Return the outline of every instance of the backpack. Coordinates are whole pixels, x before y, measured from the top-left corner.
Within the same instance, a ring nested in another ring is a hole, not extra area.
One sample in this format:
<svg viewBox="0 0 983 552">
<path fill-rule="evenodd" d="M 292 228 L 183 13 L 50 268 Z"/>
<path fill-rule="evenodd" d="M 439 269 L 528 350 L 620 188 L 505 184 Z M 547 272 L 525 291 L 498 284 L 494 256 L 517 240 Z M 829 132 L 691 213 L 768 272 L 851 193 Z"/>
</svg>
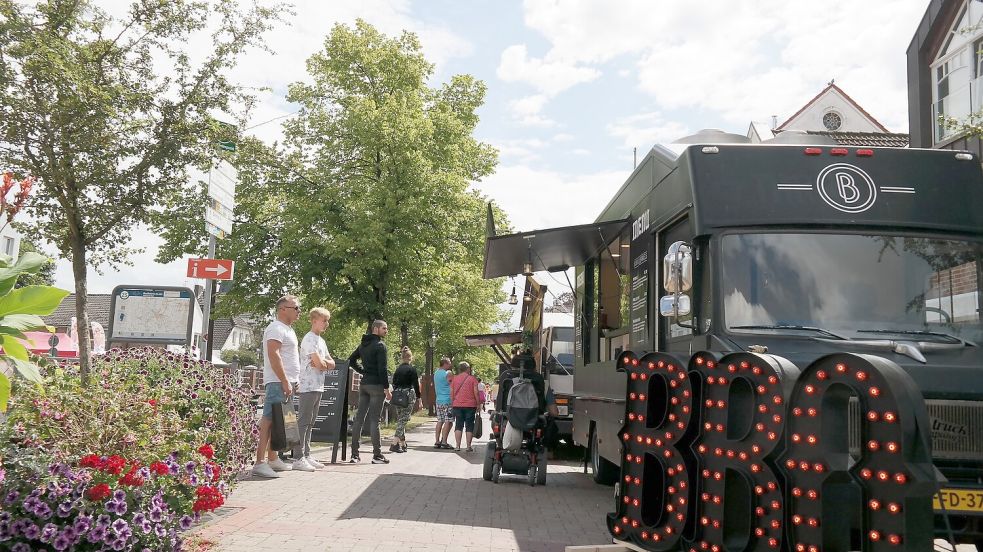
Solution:
<svg viewBox="0 0 983 552">
<path fill-rule="evenodd" d="M 530 380 L 521 378 L 514 378 L 512 386 L 508 393 L 507 406 L 507 415 L 510 425 L 520 430 L 531 430 L 537 426 L 539 414 L 539 401 L 534 385 Z"/>
</svg>

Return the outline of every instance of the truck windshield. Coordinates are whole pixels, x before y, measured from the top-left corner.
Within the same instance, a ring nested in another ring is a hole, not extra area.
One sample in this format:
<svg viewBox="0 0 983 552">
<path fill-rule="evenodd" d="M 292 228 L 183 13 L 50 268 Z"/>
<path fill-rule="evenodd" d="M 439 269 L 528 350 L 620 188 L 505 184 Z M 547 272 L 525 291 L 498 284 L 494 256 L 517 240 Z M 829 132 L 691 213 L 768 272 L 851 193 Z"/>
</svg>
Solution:
<svg viewBox="0 0 983 552">
<path fill-rule="evenodd" d="M 818 328 L 851 338 L 951 342 L 954 337 L 979 344 L 983 341 L 981 282 L 983 277 L 983 242 L 890 235 L 756 233 L 725 235 L 721 241 L 722 276 L 725 322 L 728 329 L 735 332 L 759 333 L 763 331 L 805 336 L 804 332 L 785 332 L 780 328 L 794 326 Z"/>
</svg>

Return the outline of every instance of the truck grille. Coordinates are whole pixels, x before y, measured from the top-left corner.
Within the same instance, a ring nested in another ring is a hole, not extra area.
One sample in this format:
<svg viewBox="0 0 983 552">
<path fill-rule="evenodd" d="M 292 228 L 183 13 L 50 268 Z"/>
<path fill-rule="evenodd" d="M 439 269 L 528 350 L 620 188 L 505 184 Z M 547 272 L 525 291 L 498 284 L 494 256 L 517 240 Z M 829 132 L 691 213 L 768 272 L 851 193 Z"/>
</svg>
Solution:
<svg viewBox="0 0 983 552">
<path fill-rule="evenodd" d="M 926 400 L 932 438 L 932 454 L 935 459 L 983 460 L 983 402 L 947 400 Z M 849 406 L 850 428 L 849 442 L 851 455 L 859 455 L 862 436 L 860 431 L 861 423 L 859 404 L 856 398 L 851 398 Z"/>
</svg>

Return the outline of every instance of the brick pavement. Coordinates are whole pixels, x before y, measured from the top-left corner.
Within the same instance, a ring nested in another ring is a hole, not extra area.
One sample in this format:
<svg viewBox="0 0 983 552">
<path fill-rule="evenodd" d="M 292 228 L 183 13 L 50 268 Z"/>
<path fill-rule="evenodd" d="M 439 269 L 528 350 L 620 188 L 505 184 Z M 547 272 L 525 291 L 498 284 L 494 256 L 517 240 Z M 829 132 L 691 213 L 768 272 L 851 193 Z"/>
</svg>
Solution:
<svg viewBox="0 0 983 552">
<path fill-rule="evenodd" d="M 318 551 L 322 550 L 387 551 L 415 550 L 468 552 L 491 551 L 553 552 L 564 550 L 564 546 L 611 543 L 604 524 L 606 513 L 613 508 L 613 488 L 595 485 L 574 461 L 550 465 L 547 486 L 531 488 L 524 478 L 503 475 L 498 485 L 481 480 L 482 442 L 473 453 L 433 450 L 432 423 L 407 434 L 410 450 L 405 454 L 389 454 L 390 465 L 371 465 L 364 451 L 362 465 L 330 465 L 318 472 L 286 472 L 278 480 L 244 479 L 225 504 L 238 512 L 216 519 L 196 532 L 204 539 L 214 543 L 219 551 Z M 319 449 L 314 456 L 320 459 L 330 458 L 330 449 Z"/>
</svg>

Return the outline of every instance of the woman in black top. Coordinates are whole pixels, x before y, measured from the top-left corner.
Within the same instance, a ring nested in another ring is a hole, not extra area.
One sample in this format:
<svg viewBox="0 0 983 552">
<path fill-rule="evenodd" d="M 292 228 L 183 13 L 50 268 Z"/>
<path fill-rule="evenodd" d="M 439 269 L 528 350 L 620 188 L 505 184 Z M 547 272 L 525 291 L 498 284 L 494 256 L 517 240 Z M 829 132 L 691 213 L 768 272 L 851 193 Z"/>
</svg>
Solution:
<svg viewBox="0 0 983 552">
<path fill-rule="evenodd" d="M 419 384 L 419 377 L 416 368 L 412 366 L 413 355 L 408 346 L 402 348 L 401 355 L 401 363 L 393 373 L 392 384 L 394 390 L 404 390 L 410 396 L 406 407 L 396 407 L 397 413 L 397 425 L 395 433 L 395 441 L 390 448 L 390 452 L 401 453 L 407 451 L 405 435 L 405 428 L 413 412 L 421 408 L 421 394 Z"/>
</svg>

